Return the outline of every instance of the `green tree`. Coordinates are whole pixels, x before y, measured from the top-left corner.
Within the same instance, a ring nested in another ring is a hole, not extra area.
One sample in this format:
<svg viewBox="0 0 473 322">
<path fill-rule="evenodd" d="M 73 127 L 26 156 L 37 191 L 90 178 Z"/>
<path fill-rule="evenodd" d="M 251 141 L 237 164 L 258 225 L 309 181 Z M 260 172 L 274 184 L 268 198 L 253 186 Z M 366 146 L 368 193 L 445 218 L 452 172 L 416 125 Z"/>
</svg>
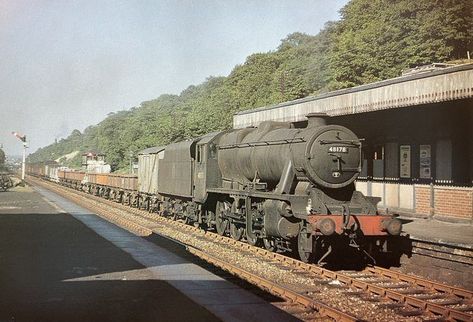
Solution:
<svg viewBox="0 0 473 322">
<path fill-rule="evenodd" d="M 344 88 L 398 76 L 403 69 L 414 66 L 457 59 L 461 57 L 465 57 L 467 48 L 471 48 L 473 36 L 473 23 L 472 2 L 468 0 L 421 0 L 417 1 L 403 0 L 355 0 L 348 3 L 341 11 L 342 19 L 337 25 L 330 54 L 330 67 L 332 76 L 331 89 Z"/>
<path fill-rule="evenodd" d="M 5 163 L 6 157 L 4 152 L 3 149 L 0 148 L 0 170 L 1 170 L 5 167 Z"/>
</svg>

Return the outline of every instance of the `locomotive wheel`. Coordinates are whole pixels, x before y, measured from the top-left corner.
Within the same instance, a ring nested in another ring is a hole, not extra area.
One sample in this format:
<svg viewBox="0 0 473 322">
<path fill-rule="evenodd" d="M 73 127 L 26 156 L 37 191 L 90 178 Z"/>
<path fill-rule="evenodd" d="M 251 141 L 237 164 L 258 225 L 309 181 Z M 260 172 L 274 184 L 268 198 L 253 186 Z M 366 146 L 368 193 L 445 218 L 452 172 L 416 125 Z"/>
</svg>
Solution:
<svg viewBox="0 0 473 322">
<path fill-rule="evenodd" d="M 233 239 L 238 240 L 238 241 L 242 239 L 243 236 L 245 231 L 244 228 L 234 223 L 230 223 L 230 235 Z"/>
<path fill-rule="evenodd" d="M 313 241 L 312 240 L 308 235 L 306 228 L 302 228 L 298 235 L 297 242 L 297 246 L 299 258 L 306 263 L 315 261 L 314 260 L 315 256 L 314 252 L 307 251 L 305 246 L 309 243 Z"/>
<path fill-rule="evenodd" d="M 252 238 L 250 237 L 246 234 L 246 230 L 245 232 L 245 236 L 248 244 L 249 244 L 253 246 L 261 246 L 262 242 L 261 239 L 256 236 L 254 237 L 256 238 Z"/>
<path fill-rule="evenodd" d="M 216 230 L 219 235 L 224 235 L 227 229 L 228 223 L 228 219 L 224 218 L 225 210 L 225 206 L 224 202 L 217 201 L 215 216 L 215 222 Z"/>
<path fill-rule="evenodd" d="M 263 238 L 263 242 L 265 249 L 271 252 L 275 252 L 276 250 L 276 243 L 274 239 L 267 237 L 269 238 Z"/>
</svg>

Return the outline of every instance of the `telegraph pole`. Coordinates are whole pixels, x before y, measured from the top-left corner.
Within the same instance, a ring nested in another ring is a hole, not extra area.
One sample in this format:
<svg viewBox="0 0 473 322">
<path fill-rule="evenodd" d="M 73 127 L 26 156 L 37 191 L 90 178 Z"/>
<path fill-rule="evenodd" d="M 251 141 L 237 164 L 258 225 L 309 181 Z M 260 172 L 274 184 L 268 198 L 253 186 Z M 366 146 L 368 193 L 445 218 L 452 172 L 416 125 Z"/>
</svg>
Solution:
<svg viewBox="0 0 473 322">
<path fill-rule="evenodd" d="M 26 152 L 27 146 L 26 135 L 21 135 L 20 133 L 16 132 L 12 132 L 12 134 L 18 138 L 23 144 L 23 150 L 22 167 L 22 171 L 21 178 L 23 184 L 25 180 L 26 156 Z"/>
<path fill-rule="evenodd" d="M 129 153 L 130 159 L 130 173 L 133 174 L 133 156 L 134 154 L 132 150 L 131 149 Z"/>
</svg>

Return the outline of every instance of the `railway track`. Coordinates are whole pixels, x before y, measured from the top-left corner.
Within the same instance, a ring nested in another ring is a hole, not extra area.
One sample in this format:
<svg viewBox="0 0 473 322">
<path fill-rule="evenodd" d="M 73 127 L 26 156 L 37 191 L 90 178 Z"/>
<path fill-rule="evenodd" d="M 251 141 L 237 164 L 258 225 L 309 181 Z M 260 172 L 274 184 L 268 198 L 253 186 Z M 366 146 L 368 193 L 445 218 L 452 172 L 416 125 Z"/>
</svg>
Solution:
<svg viewBox="0 0 473 322">
<path fill-rule="evenodd" d="M 410 240 L 411 248 L 405 247 L 407 251 L 400 259 L 400 266 L 392 269 L 405 273 L 413 275 L 419 275 L 430 280 L 434 280 L 468 289 L 473 291 L 473 249 L 471 245 L 462 245 L 416 239 L 411 237 Z"/>
<path fill-rule="evenodd" d="M 309 264 L 210 232 L 162 217 L 157 214 L 133 208 L 81 192 L 34 179 L 33 182 L 54 191 L 95 212 L 107 219 L 139 235 L 145 236 L 155 233 L 185 245 L 191 253 L 284 299 L 286 302 L 274 304 L 302 320 L 319 320 L 327 318 L 339 321 L 358 321 L 362 320 L 375 321 L 473 321 L 473 292 L 459 288 L 448 286 L 422 278 L 376 267 L 368 267 L 362 271 L 333 271 Z"/>
<path fill-rule="evenodd" d="M 420 255 L 437 259 L 449 261 L 467 265 L 473 265 L 473 248 L 469 247 L 466 247 L 466 245 L 454 245 L 440 244 L 430 241 L 423 240 L 411 237 L 410 239 L 412 243 L 412 253 Z"/>
</svg>

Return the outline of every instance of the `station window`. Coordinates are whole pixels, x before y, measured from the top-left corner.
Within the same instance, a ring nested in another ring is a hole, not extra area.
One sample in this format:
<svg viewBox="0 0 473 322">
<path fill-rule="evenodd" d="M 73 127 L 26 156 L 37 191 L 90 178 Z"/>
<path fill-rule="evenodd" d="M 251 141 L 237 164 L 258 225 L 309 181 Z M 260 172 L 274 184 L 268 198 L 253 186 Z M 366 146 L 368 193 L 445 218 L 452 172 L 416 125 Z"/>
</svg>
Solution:
<svg viewBox="0 0 473 322">
<path fill-rule="evenodd" d="M 372 167 L 373 175 L 373 179 L 383 180 L 384 178 L 384 145 L 375 145 L 373 148 L 372 152 L 372 156 L 373 168 Z"/>
<path fill-rule="evenodd" d="M 452 183 L 452 155 L 453 149 L 451 140 L 447 139 L 442 139 L 437 141 L 436 146 L 436 164 L 435 166 L 436 170 L 436 174 L 435 178 L 437 183 Z"/>
<path fill-rule="evenodd" d="M 432 177 L 432 150 L 431 145 L 426 144 L 422 144 L 420 145 L 419 146 L 419 178 L 422 179 L 431 179 Z"/>
<path fill-rule="evenodd" d="M 404 179 L 411 178 L 411 146 L 409 145 L 400 145 L 399 148 L 399 177 Z"/>
<path fill-rule="evenodd" d="M 359 176 L 359 179 L 368 179 L 368 173 L 371 161 L 372 160 L 368 160 L 368 158 L 370 155 L 370 153 L 367 146 L 363 146 L 362 149 L 362 165 L 361 172 Z"/>
<path fill-rule="evenodd" d="M 373 151 L 373 160 L 383 160 L 384 158 L 384 145 L 376 145 L 378 146 L 374 146 Z"/>
</svg>

